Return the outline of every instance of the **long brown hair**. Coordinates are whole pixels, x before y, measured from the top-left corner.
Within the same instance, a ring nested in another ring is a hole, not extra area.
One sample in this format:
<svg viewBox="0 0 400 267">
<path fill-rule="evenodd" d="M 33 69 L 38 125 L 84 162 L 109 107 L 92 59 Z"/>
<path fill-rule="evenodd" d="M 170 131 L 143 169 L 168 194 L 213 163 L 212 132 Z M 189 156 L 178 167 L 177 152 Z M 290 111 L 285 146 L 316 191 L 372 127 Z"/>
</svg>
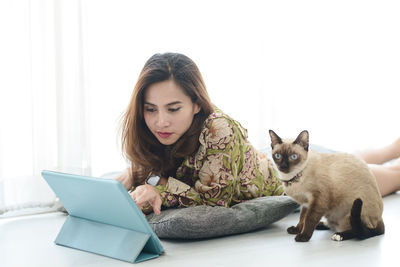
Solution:
<svg viewBox="0 0 400 267">
<path fill-rule="evenodd" d="M 213 111 L 213 107 L 208 95 L 202 76 L 197 66 L 191 59 L 184 55 L 176 53 L 166 53 L 162 54 L 155 54 L 146 62 L 140 74 L 127 109 L 122 119 L 121 133 L 122 149 L 124 155 L 131 164 L 131 174 L 134 180 L 134 187 L 143 183 L 150 173 L 154 173 L 164 177 L 175 176 L 176 171 L 185 156 L 191 155 L 196 152 L 199 146 L 198 140 L 204 121 Z M 172 78 L 183 90 L 186 95 L 190 97 L 192 102 L 197 104 L 201 109 L 194 117 L 191 125 L 175 144 L 168 146 L 161 144 L 148 128 L 144 119 L 144 100 L 145 90 L 152 84 L 164 81 Z"/>
</svg>

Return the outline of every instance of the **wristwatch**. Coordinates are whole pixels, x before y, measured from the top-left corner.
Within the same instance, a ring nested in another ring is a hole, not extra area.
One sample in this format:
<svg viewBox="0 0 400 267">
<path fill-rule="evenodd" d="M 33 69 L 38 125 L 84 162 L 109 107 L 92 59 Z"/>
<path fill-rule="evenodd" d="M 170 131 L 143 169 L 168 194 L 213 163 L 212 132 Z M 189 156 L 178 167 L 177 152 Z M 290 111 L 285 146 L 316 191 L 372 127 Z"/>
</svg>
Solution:
<svg viewBox="0 0 400 267">
<path fill-rule="evenodd" d="M 161 176 L 155 175 L 151 175 L 148 179 L 147 177 L 146 184 L 149 184 L 153 186 L 157 186 L 161 178 L 159 177 Z"/>
</svg>

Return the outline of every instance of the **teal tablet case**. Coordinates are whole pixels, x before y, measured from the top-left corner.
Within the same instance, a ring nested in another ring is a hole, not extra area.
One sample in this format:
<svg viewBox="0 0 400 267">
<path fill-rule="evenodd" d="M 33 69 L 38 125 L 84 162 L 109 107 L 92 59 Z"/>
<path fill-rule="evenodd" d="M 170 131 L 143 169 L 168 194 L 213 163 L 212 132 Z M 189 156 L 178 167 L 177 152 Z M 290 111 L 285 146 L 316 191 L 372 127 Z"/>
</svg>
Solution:
<svg viewBox="0 0 400 267">
<path fill-rule="evenodd" d="M 69 214 L 55 241 L 59 245 L 82 250 L 129 262 L 134 263 L 154 258 L 163 253 L 163 247 L 143 214 L 122 184 L 116 180 L 76 175 L 44 170 L 42 175 L 62 203 Z"/>
</svg>

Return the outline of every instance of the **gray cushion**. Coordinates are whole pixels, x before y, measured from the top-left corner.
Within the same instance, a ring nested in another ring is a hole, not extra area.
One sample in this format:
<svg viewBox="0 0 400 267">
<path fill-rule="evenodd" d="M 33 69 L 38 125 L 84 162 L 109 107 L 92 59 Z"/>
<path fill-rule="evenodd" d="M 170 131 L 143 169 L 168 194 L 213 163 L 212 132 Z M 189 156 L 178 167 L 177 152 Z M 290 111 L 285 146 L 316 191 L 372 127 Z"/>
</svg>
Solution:
<svg viewBox="0 0 400 267">
<path fill-rule="evenodd" d="M 178 239 L 200 239 L 243 233 L 262 228 L 281 219 L 295 210 L 298 206 L 289 196 L 271 196 L 269 197 L 261 197 L 237 204 L 230 208 L 218 206 L 214 207 L 208 206 L 198 206 L 187 208 L 163 210 L 160 215 L 150 214 L 147 218 L 151 226 L 159 238 Z"/>
</svg>

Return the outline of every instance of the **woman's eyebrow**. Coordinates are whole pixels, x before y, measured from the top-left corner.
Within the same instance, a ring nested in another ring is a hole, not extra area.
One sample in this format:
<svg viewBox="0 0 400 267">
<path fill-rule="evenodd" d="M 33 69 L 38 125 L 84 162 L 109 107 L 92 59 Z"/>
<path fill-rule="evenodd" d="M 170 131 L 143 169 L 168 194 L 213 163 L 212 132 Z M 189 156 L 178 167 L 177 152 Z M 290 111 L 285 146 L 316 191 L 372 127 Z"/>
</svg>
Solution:
<svg viewBox="0 0 400 267">
<path fill-rule="evenodd" d="M 172 106 L 173 105 L 180 104 L 183 102 L 179 101 L 173 101 L 175 102 L 168 103 L 167 106 Z"/>
<path fill-rule="evenodd" d="M 178 104 L 180 104 L 183 102 L 179 101 L 176 101 L 166 104 L 166 106 L 170 106 Z M 145 105 L 156 106 L 156 105 L 145 101 L 144 103 Z"/>
</svg>

